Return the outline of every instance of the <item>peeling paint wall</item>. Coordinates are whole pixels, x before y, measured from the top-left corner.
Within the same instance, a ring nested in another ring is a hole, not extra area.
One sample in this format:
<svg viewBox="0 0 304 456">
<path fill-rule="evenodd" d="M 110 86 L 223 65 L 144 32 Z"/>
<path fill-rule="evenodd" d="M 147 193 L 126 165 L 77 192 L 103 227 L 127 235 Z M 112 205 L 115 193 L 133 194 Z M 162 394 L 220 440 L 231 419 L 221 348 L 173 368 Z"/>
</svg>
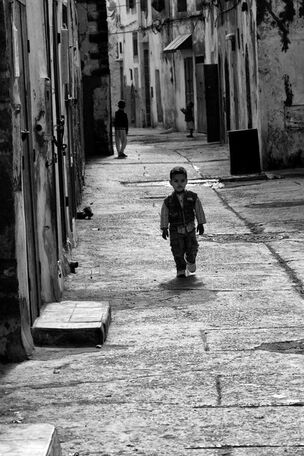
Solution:
<svg viewBox="0 0 304 456">
<path fill-rule="evenodd" d="M 83 82 L 84 135 L 86 155 L 109 155 L 113 154 L 111 123 L 111 108 L 110 77 L 108 55 L 108 36 L 107 19 L 106 0 L 100 1 L 91 1 L 79 0 L 77 4 L 79 23 L 80 48 Z"/>
<path fill-rule="evenodd" d="M 303 33 L 304 17 L 300 2 L 294 1 L 289 2 L 289 11 L 285 2 L 281 0 L 271 1 L 271 5 L 267 2 L 263 2 L 258 11 L 258 57 L 260 112 L 260 125 L 265 168 L 272 168 L 295 167 L 304 165 L 304 146 L 303 142 L 304 134 L 304 37 Z"/>
</svg>

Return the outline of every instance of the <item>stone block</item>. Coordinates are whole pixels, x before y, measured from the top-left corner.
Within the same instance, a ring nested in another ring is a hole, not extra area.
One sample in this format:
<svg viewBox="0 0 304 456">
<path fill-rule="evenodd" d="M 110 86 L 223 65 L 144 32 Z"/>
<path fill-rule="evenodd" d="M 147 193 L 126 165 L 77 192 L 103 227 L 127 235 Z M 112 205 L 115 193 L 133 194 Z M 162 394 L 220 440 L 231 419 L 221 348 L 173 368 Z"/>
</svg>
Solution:
<svg viewBox="0 0 304 456">
<path fill-rule="evenodd" d="M 35 345 L 40 346 L 94 346 L 98 344 L 103 344 L 106 338 L 111 318 L 111 310 L 108 302 L 86 301 L 64 301 L 46 304 L 42 309 L 40 317 L 36 319 L 32 328 L 32 333 Z"/>
<path fill-rule="evenodd" d="M 19 425 L 0 425 L 0 454 L 7 456 L 62 456 L 61 449 L 56 430 L 54 426 L 49 424 L 29 424 L 23 425 L 17 424 Z"/>
</svg>

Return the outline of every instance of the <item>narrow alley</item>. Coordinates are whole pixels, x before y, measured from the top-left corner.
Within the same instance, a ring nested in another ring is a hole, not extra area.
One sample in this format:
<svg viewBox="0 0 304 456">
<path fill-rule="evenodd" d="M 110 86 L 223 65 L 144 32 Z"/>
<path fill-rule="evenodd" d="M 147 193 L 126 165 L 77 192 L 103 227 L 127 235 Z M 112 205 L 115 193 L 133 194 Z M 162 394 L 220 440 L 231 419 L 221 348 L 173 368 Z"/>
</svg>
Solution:
<svg viewBox="0 0 304 456">
<path fill-rule="evenodd" d="M 230 179 L 228 146 L 208 143 L 203 133 L 188 141 L 185 132 L 169 133 L 159 129 L 131 129 L 128 141 L 126 161 L 112 157 L 92 157 L 87 161 L 82 206 L 91 206 L 94 216 L 89 220 L 77 220 L 77 245 L 73 252 L 73 260 L 79 263 L 76 273 L 66 276 L 63 300 L 106 301 L 111 305 L 112 319 L 106 343 L 99 347 L 59 348 L 36 347 L 31 359 L 22 363 L 1 366 L 1 403 L 0 424 L 14 426 L 31 423 L 50 423 L 56 427 L 64 456 L 116 455 L 175 456 L 301 456 L 304 451 L 304 366 L 303 362 L 304 342 L 303 188 L 303 174 L 294 170 L 284 176 L 278 172 L 260 175 L 259 179 Z M 169 243 L 160 237 L 159 218 L 162 201 L 172 191 L 168 181 L 170 169 L 177 165 L 185 167 L 188 173 L 188 189 L 198 193 L 205 210 L 207 222 L 204 236 L 198 237 L 199 249 L 196 274 L 177 280 Z"/>
</svg>

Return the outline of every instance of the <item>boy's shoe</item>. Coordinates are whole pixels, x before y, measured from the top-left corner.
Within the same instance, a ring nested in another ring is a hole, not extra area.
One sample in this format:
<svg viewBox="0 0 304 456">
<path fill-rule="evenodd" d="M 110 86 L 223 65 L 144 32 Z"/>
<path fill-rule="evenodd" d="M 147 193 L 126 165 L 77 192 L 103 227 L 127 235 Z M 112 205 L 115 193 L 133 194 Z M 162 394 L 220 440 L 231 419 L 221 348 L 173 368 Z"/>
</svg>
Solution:
<svg viewBox="0 0 304 456">
<path fill-rule="evenodd" d="M 191 263 L 187 262 L 187 268 L 190 273 L 194 273 L 196 270 L 196 263 Z"/>
<path fill-rule="evenodd" d="M 121 156 L 123 158 L 127 158 L 127 155 L 124 153 L 122 153 Z"/>
<path fill-rule="evenodd" d="M 186 277 L 186 271 L 184 270 L 178 270 L 177 272 L 177 276 L 178 278 L 182 278 Z"/>
</svg>

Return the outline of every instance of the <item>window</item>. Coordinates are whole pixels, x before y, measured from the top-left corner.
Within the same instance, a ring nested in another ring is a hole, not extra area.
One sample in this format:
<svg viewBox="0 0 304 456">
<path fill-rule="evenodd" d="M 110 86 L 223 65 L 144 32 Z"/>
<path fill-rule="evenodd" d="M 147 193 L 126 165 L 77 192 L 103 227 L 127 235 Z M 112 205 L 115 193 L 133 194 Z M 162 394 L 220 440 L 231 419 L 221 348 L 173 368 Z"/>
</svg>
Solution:
<svg viewBox="0 0 304 456">
<path fill-rule="evenodd" d="M 133 73 L 132 69 L 128 70 L 130 71 L 130 80 L 133 81 Z"/>
<path fill-rule="evenodd" d="M 141 11 L 143 12 L 147 12 L 147 0 L 141 0 Z"/>
<path fill-rule="evenodd" d="M 177 0 L 177 11 L 180 12 L 186 12 L 187 10 L 187 0 Z"/>
<path fill-rule="evenodd" d="M 133 55 L 134 57 L 138 57 L 138 39 L 137 32 L 133 32 L 132 34 L 133 40 Z"/>
<path fill-rule="evenodd" d="M 128 9 L 132 9 L 136 6 L 135 5 L 136 0 L 126 0 L 126 8 Z"/>
</svg>

